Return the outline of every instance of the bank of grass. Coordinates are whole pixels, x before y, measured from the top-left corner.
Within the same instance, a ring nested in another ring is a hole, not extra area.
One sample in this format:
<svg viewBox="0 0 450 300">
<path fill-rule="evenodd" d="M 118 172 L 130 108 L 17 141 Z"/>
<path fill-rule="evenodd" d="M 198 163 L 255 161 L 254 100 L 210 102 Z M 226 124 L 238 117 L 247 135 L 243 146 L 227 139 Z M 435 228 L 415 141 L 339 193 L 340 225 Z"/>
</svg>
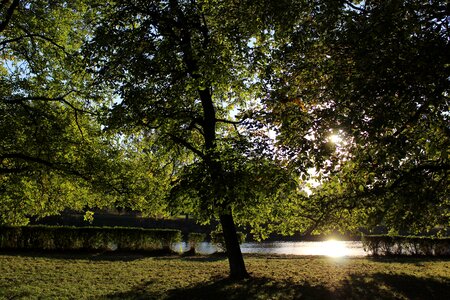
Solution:
<svg viewBox="0 0 450 300">
<path fill-rule="evenodd" d="M 228 267 L 226 258 L 211 256 L 185 257 L 172 256 L 168 257 L 148 257 L 136 254 L 49 254 L 29 253 L 13 254 L 2 253 L 0 257 L 0 299 L 215 299 L 403 299 L 450 299 L 450 260 L 407 258 L 388 259 L 346 258 L 267 256 L 250 255 L 245 258 L 252 279 L 241 282 L 233 282 L 226 279 Z"/>
</svg>

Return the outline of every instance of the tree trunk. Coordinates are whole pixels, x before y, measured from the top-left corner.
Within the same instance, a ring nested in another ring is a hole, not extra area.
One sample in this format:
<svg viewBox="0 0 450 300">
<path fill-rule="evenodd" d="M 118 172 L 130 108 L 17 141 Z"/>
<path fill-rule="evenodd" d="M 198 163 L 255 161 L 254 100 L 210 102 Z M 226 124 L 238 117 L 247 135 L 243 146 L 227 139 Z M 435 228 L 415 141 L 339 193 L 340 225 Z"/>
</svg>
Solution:
<svg viewBox="0 0 450 300">
<path fill-rule="evenodd" d="M 203 118 L 199 124 L 203 129 L 205 156 L 200 155 L 209 167 L 213 180 L 214 185 L 211 188 L 222 185 L 222 166 L 211 157 L 214 153 L 216 149 L 216 111 L 212 95 L 212 83 L 208 82 L 208 78 L 204 77 L 207 87 L 198 87 L 198 93 L 203 110 Z M 203 51 L 208 51 L 209 40 L 208 35 L 207 28 L 202 25 L 201 16 L 198 15 L 200 22 L 193 27 L 193 24 L 179 7 L 178 1 L 174 0 L 169 1 L 172 12 L 176 14 L 179 19 L 179 23 L 184 24 L 180 28 L 180 46 L 183 53 L 183 60 L 185 64 L 187 73 L 195 79 L 202 79 L 203 75 L 199 73 L 199 61 L 194 54 L 194 50 L 192 46 L 192 31 L 197 30 L 203 38 L 203 50 L 197 51 L 198 57 L 203 57 Z M 230 269 L 230 278 L 239 280 L 250 277 L 246 270 L 237 235 L 235 226 L 231 212 L 227 213 L 223 213 L 219 216 L 222 227 Z M 217 195 L 222 197 L 226 195 Z"/>
<path fill-rule="evenodd" d="M 237 234 L 236 229 L 232 215 L 230 214 L 220 214 L 220 222 L 222 226 L 223 234 L 225 242 L 227 254 L 230 270 L 230 278 L 237 280 L 241 280 L 250 277 L 246 269 L 245 265 L 241 251 Z"/>
</svg>

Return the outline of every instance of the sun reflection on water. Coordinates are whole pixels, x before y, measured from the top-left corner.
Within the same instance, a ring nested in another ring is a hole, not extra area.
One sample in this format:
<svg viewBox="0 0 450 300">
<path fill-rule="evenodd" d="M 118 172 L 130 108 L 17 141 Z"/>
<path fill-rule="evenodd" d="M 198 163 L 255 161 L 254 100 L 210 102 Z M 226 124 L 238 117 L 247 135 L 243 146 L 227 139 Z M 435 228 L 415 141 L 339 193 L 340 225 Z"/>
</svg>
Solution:
<svg viewBox="0 0 450 300">
<path fill-rule="evenodd" d="M 241 245 L 241 252 L 246 253 L 273 254 L 289 255 L 324 256 L 339 258 L 337 257 L 358 257 L 365 256 L 366 254 L 360 241 L 340 241 L 331 239 L 326 241 L 313 241 L 291 242 L 263 242 L 259 243 L 255 242 L 246 242 Z M 198 244 L 196 249 L 198 253 L 209 254 L 219 251 L 213 244 L 206 242 Z M 181 253 L 186 251 L 190 248 L 188 243 L 186 242 L 175 244 L 173 250 L 178 251 Z"/>
</svg>

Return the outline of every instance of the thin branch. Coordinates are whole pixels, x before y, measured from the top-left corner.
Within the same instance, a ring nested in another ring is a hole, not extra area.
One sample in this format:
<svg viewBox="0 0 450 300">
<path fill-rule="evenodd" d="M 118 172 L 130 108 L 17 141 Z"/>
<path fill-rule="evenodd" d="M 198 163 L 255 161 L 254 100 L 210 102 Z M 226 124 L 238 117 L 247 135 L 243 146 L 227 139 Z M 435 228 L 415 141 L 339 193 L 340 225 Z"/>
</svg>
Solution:
<svg viewBox="0 0 450 300">
<path fill-rule="evenodd" d="M 345 4 L 352 8 L 353 9 L 361 12 L 365 12 L 367 11 L 363 8 L 357 6 L 352 3 L 350 2 L 352 1 L 345 1 Z"/>
<path fill-rule="evenodd" d="M 36 157 L 21 153 L 7 153 L 0 156 L 0 160 L 9 159 L 17 159 L 45 166 L 55 170 L 63 172 L 67 174 L 73 175 L 88 181 L 92 180 L 85 174 L 80 173 L 78 170 L 74 170 L 69 163 L 53 162 L 46 160 L 42 158 Z M 0 169 L 0 173 L 4 172 L 7 173 L 10 169 L 11 173 L 18 173 L 22 171 L 33 170 L 27 166 L 22 168 L 12 168 L 14 169 L 2 168 Z M 71 168 L 63 167 L 69 165 Z"/>
<path fill-rule="evenodd" d="M 185 140 L 179 137 L 169 133 L 170 138 L 176 143 L 185 147 L 193 152 L 203 159 L 204 155 L 200 150 L 199 150 L 195 148 L 195 147 Z"/>
<path fill-rule="evenodd" d="M 438 101 L 444 94 L 445 88 L 440 85 L 435 90 L 432 96 L 427 99 L 404 124 L 403 124 L 401 128 L 393 134 L 393 137 L 398 137 L 405 130 L 410 126 L 413 126 L 419 119 L 421 115 L 425 113 L 428 108 L 432 105 L 434 101 Z"/>
<path fill-rule="evenodd" d="M 17 41 L 21 41 L 19 40 L 29 37 L 28 35 L 24 35 L 14 38 L 6 40 L 4 40 L 0 42 L 0 46 L 3 46 L 2 50 L 3 48 L 4 50 L 4 48 L 7 44 L 12 43 Z"/>
<path fill-rule="evenodd" d="M 1 45 L 3 50 L 5 48 L 7 44 L 20 41 L 21 40 L 27 38 L 40 38 L 50 43 L 56 47 L 62 50 L 66 55 L 71 55 L 64 49 L 66 48 L 62 46 L 57 43 L 52 39 L 40 34 L 27 34 L 18 37 L 6 40 L 4 40 L 0 42 L 0 47 Z"/>
<path fill-rule="evenodd" d="M 238 125 L 243 123 L 247 118 L 245 118 L 239 121 L 234 121 L 223 119 L 217 119 L 216 117 L 216 122 L 226 123 L 229 124 Z"/>
<path fill-rule="evenodd" d="M 89 114 L 93 114 L 93 113 L 76 107 L 71 103 L 64 98 L 74 91 L 70 91 L 64 95 L 57 97 L 53 98 L 40 96 L 29 97 L 25 97 L 13 99 L 8 99 L 3 103 L 14 104 L 20 104 L 27 101 L 53 101 L 60 102 L 70 107 L 74 112 L 75 121 L 78 129 L 83 139 L 84 139 L 84 135 L 81 127 L 79 123 L 78 113 L 80 112 Z"/>
<path fill-rule="evenodd" d="M 55 97 L 33 96 L 29 97 L 13 98 L 6 98 L 3 102 L 6 104 L 17 104 L 22 103 L 28 101 L 39 101 L 56 102 L 60 102 L 65 104 L 74 110 L 80 112 L 92 115 L 96 115 L 93 112 L 81 109 L 76 107 L 71 103 L 64 98 L 74 91 L 71 91 L 61 96 Z"/>
<path fill-rule="evenodd" d="M 32 39 L 35 37 L 42 39 L 50 43 L 61 50 L 67 55 L 70 55 L 70 53 L 66 52 L 66 50 L 64 46 L 62 46 L 53 40 L 53 39 L 41 34 L 36 33 L 32 33 L 28 31 L 29 30 L 22 26 L 19 26 L 19 28 L 23 30 L 26 34 L 24 37 L 28 37 Z"/>
</svg>

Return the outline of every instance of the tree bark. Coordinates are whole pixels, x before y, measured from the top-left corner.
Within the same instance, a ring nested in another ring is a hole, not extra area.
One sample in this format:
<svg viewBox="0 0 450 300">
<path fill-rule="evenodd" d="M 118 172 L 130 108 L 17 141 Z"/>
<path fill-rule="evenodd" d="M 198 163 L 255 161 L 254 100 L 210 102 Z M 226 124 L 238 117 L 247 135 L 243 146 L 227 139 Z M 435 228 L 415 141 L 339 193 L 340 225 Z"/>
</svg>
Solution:
<svg viewBox="0 0 450 300">
<path fill-rule="evenodd" d="M 220 222 L 222 226 L 223 234 L 225 242 L 227 254 L 230 270 L 230 278 L 236 280 L 241 280 L 250 277 L 246 269 L 238 239 L 236 229 L 233 218 L 231 213 L 220 215 Z"/>
</svg>

